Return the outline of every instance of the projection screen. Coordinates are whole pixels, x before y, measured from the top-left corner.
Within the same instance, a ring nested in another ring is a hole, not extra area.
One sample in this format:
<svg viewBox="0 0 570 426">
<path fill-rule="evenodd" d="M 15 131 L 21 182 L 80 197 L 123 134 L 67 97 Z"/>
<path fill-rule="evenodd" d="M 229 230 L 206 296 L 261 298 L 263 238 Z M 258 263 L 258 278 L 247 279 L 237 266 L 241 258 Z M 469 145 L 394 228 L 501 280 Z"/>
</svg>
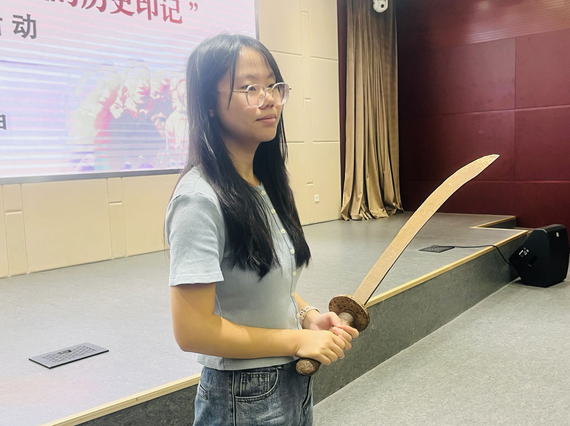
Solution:
<svg viewBox="0 0 570 426">
<path fill-rule="evenodd" d="M 0 0 L 0 178 L 85 174 L 129 171 L 178 169 L 182 167 L 187 150 L 187 131 L 185 73 L 185 62 L 192 49 L 204 38 L 221 32 L 240 33 L 256 37 L 255 0 L 199 0 L 195 2 L 170 0 Z"/>
</svg>

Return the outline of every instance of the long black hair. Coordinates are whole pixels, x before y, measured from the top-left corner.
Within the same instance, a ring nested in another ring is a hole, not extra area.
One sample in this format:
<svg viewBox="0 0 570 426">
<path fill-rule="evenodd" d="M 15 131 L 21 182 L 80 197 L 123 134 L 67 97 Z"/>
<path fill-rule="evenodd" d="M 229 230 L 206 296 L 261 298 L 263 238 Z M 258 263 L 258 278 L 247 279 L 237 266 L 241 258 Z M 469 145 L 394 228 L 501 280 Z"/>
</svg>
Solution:
<svg viewBox="0 0 570 426">
<path fill-rule="evenodd" d="M 221 126 L 217 115 L 211 116 L 210 111 L 217 106 L 217 84 L 226 73 L 230 72 L 230 90 L 234 89 L 235 68 L 239 53 L 244 48 L 253 49 L 265 57 L 278 82 L 284 81 L 274 58 L 264 45 L 254 38 L 242 35 L 221 34 L 203 41 L 190 55 L 187 66 L 187 97 L 189 125 L 189 153 L 187 162 L 181 173 L 181 178 L 194 167 L 199 166 L 218 197 L 228 234 L 230 249 L 230 262 L 244 269 L 255 270 L 262 278 L 273 267 L 279 264 L 267 216 L 258 192 L 238 174 L 221 136 Z M 287 148 L 282 115 L 274 139 L 260 144 L 254 156 L 253 165 L 254 174 L 262 183 L 278 215 L 294 246 L 296 266 L 308 265 L 311 255 L 303 233 L 286 169 Z"/>
</svg>

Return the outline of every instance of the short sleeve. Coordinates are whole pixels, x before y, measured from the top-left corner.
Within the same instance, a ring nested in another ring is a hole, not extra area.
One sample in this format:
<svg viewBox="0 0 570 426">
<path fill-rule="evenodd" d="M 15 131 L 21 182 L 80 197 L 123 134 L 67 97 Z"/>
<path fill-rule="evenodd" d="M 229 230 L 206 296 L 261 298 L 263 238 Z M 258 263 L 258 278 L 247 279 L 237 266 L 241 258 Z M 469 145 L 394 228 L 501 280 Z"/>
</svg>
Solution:
<svg viewBox="0 0 570 426">
<path fill-rule="evenodd" d="M 172 199 L 168 207 L 165 221 L 167 239 L 170 246 L 170 272 L 169 285 L 174 286 L 182 284 L 210 283 L 223 281 L 223 275 L 220 267 L 223 258 L 225 237 L 223 217 L 218 205 L 215 201 L 200 193 L 193 193 L 179 195 Z"/>
</svg>

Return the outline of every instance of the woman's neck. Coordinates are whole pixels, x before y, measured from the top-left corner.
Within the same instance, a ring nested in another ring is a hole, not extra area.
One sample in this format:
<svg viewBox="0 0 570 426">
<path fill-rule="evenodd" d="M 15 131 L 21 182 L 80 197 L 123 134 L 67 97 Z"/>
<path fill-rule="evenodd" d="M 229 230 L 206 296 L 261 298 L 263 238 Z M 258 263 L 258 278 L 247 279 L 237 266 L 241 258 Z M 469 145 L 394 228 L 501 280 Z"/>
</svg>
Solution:
<svg viewBox="0 0 570 426">
<path fill-rule="evenodd" d="M 244 147 L 241 145 L 226 143 L 226 146 L 230 154 L 231 159 L 237 171 L 244 180 L 253 186 L 258 186 L 260 183 L 259 179 L 255 176 L 253 169 L 253 161 L 258 144 L 253 150 L 253 147 Z"/>
</svg>

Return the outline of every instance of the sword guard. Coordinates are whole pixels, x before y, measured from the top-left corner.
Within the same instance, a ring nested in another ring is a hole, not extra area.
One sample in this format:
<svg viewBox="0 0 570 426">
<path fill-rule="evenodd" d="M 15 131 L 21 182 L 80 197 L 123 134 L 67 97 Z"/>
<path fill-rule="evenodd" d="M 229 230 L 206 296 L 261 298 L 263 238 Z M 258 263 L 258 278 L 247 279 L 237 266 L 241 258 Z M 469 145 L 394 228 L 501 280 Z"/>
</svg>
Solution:
<svg viewBox="0 0 570 426">
<path fill-rule="evenodd" d="M 355 328 L 360 332 L 364 330 L 368 326 L 370 319 L 369 314 L 365 306 L 351 296 L 349 295 L 339 295 L 332 299 L 329 304 L 329 310 L 336 313 L 339 317 L 345 321 L 351 326 Z"/>
</svg>

